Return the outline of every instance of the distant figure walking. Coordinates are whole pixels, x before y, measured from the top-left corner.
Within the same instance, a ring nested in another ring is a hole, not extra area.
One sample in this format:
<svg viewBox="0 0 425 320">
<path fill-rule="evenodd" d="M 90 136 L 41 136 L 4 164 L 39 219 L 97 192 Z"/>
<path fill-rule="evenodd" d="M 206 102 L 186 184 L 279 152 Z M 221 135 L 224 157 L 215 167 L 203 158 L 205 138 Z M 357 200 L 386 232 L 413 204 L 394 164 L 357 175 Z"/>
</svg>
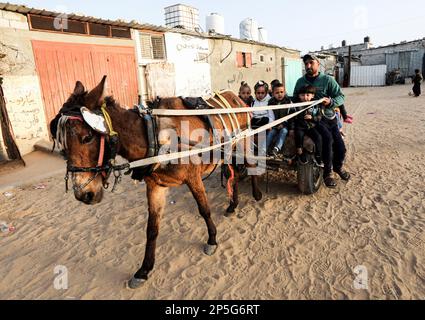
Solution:
<svg viewBox="0 0 425 320">
<path fill-rule="evenodd" d="M 415 71 L 415 75 L 413 78 L 413 84 L 414 84 L 413 88 L 413 92 L 415 96 L 415 97 L 419 97 L 421 94 L 421 83 L 423 79 L 423 77 L 421 74 L 419 69 L 416 69 Z"/>
</svg>

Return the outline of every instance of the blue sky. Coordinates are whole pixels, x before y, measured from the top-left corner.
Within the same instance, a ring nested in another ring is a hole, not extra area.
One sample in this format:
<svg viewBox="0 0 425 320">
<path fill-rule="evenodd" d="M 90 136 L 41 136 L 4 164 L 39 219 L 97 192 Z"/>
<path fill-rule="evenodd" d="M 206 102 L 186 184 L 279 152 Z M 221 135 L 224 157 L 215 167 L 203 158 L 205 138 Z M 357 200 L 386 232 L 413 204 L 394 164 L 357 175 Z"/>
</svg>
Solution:
<svg viewBox="0 0 425 320">
<path fill-rule="evenodd" d="M 117 1 L 83 0 L 17 0 L 16 3 L 41 8 L 78 13 L 104 18 L 115 19 L 136 20 L 142 22 L 160 25 L 164 25 L 164 7 L 178 3 L 183 3 L 197 7 L 200 11 L 201 26 L 205 29 L 205 18 L 209 13 L 216 12 L 224 16 L 225 20 L 225 33 L 239 38 L 239 23 L 245 18 L 250 17 L 258 21 L 260 25 L 267 29 L 270 43 L 298 49 L 304 52 L 311 50 L 318 50 L 323 46 L 328 49 L 329 45 L 337 46 L 344 40 L 351 44 L 361 43 L 366 35 L 370 36 L 374 45 L 382 45 L 425 37 L 425 0 L 394 1 L 376 0 L 371 1 L 361 0 L 350 0 L 340 1 L 336 0 L 318 1 L 307 0 L 303 1 L 275 0 L 264 1 L 258 0 L 209 0 L 205 1 L 187 0 L 159 0 L 149 1 L 121 0 Z"/>
</svg>

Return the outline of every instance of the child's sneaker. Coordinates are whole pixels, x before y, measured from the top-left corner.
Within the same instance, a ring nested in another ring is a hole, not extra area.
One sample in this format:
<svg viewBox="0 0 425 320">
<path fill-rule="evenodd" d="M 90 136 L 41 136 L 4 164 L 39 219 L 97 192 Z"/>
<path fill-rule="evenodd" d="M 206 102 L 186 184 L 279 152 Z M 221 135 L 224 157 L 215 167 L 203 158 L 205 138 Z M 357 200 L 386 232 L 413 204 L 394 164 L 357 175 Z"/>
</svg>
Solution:
<svg viewBox="0 0 425 320">
<path fill-rule="evenodd" d="M 316 165 L 320 168 L 324 168 L 324 164 L 320 157 L 315 157 L 315 161 Z"/>
<path fill-rule="evenodd" d="M 272 151 L 272 153 L 271 151 L 273 157 L 278 158 L 280 155 L 280 151 L 276 146 Z"/>
</svg>

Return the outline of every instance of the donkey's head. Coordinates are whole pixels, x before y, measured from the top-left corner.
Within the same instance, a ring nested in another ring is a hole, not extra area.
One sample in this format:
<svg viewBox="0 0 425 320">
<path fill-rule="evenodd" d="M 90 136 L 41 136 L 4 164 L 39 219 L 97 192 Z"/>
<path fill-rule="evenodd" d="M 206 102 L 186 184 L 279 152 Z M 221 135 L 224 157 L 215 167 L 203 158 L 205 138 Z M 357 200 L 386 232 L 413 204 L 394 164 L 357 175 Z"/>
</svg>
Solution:
<svg viewBox="0 0 425 320">
<path fill-rule="evenodd" d="M 105 145 L 109 143 L 109 132 L 100 108 L 105 102 L 105 89 L 106 75 L 95 89 L 89 92 L 85 90 L 84 86 L 81 82 L 77 81 L 74 91 L 50 125 L 50 130 L 53 138 L 59 146 L 67 161 L 67 172 L 71 174 L 73 188 L 76 199 L 87 204 L 95 204 L 100 202 L 103 197 L 103 187 L 106 183 L 108 171 L 107 168 L 110 150 L 105 150 Z"/>
</svg>

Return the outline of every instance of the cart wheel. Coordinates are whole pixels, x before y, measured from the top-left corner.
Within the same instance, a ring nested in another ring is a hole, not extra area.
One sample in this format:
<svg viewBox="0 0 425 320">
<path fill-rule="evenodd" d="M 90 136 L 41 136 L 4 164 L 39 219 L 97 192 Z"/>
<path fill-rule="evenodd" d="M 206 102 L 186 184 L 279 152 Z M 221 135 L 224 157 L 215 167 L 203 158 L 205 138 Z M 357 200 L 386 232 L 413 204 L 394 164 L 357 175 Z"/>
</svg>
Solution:
<svg viewBox="0 0 425 320">
<path fill-rule="evenodd" d="M 313 154 L 306 154 L 303 161 L 299 160 L 298 163 L 297 171 L 298 187 L 301 193 L 308 195 L 316 193 L 320 188 L 322 184 L 323 180 L 323 169 L 317 165 Z"/>
</svg>

